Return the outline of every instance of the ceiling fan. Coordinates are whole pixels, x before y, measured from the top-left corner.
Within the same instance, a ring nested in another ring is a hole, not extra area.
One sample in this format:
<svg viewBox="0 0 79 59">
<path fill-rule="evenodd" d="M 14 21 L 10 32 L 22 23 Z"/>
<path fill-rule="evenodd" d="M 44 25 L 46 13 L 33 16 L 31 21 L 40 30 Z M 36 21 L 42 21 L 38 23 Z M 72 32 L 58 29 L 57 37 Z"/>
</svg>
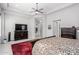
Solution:
<svg viewBox="0 0 79 59">
<path fill-rule="evenodd" d="M 36 16 L 38 13 L 43 13 L 41 14 L 45 13 L 41 11 L 45 9 L 41 8 L 39 10 L 38 5 L 38 3 L 36 3 L 36 8 L 31 8 L 34 10 L 30 12 L 35 12 Z"/>
</svg>

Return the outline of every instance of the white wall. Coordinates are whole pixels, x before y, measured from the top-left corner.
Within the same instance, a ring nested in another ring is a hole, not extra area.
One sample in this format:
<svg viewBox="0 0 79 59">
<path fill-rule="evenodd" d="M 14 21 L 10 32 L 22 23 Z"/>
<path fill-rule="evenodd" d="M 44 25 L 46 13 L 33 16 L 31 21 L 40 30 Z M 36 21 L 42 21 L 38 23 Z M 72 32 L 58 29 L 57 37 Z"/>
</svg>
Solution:
<svg viewBox="0 0 79 59">
<path fill-rule="evenodd" d="M 1 14 L 0 16 L 0 44 L 1 42 Z"/>
<path fill-rule="evenodd" d="M 5 33 L 7 40 L 8 38 L 8 33 L 11 32 L 11 40 L 14 40 L 14 36 L 15 24 L 27 24 L 28 28 L 30 27 L 29 24 L 29 19 L 31 18 L 23 16 L 14 14 L 7 14 L 6 12 L 5 17 Z"/>
<path fill-rule="evenodd" d="M 47 37 L 52 36 L 54 35 L 53 30 L 53 20 L 61 19 L 61 26 L 64 27 L 69 27 L 74 26 L 78 27 L 79 25 L 79 3 L 78 5 L 74 5 L 70 7 L 66 8 L 63 9 L 53 13 L 49 15 L 44 17 L 43 20 L 44 18 L 43 27 L 43 37 Z M 26 17 L 21 15 L 20 13 L 20 15 L 10 14 L 6 14 L 5 16 L 6 22 L 5 20 L 6 24 L 5 28 L 6 26 L 5 31 L 6 29 L 5 33 L 7 40 L 8 38 L 8 32 L 11 32 L 12 33 L 11 40 L 14 40 L 14 35 L 13 37 L 14 33 L 14 27 L 16 23 L 21 23 L 19 24 L 23 23 L 21 24 L 27 24 L 28 26 L 29 35 L 29 39 L 34 39 L 35 37 L 35 28 L 34 17 L 27 17 L 27 14 Z M 51 25 L 51 29 L 48 29 L 48 25 Z"/>
<path fill-rule="evenodd" d="M 51 19 L 47 19 L 47 21 L 46 26 L 47 24 L 46 29 L 46 37 L 53 36 L 53 24 Z M 48 29 L 48 26 L 51 25 L 51 29 Z"/>
<path fill-rule="evenodd" d="M 28 25 L 29 23 L 29 30 L 28 28 L 29 32 L 29 39 L 35 39 L 35 22 L 34 17 L 31 17 L 29 20 Z"/>
<path fill-rule="evenodd" d="M 70 7 L 66 8 L 65 8 L 56 12 L 52 13 L 53 14 L 48 15 L 47 22 L 49 24 L 53 23 L 53 20 L 56 20 L 61 19 L 61 27 L 69 27 L 74 26 L 79 27 L 79 4 L 77 4 Z M 52 36 L 53 35 L 52 32 L 53 34 L 52 30 L 47 30 L 47 35 Z"/>
<path fill-rule="evenodd" d="M 15 24 L 27 24 L 28 26 L 28 34 L 29 38 L 27 39 L 35 39 L 35 20 L 33 16 L 29 16 L 27 15 L 25 16 L 20 14 L 20 15 L 15 13 L 9 12 L 11 13 L 5 13 L 5 17 L 4 15 L 5 21 L 5 36 L 8 41 L 8 33 L 11 32 L 11 40 L 14 40 L 14 36 Z M 43 22 L 43 28 L 44 26 L 43 31 L 43 36 L 44 38 L 46 34 L 45 30 L 46 32 L 45 22 Z M 43 15 L 42 20 L 46 21 L 45 20 L 45 17 Z"/>
<path fill-rule="evenodd" d="M 1 36 L 1 14 L 0 16 L 0 38 Z"/>
</svg>

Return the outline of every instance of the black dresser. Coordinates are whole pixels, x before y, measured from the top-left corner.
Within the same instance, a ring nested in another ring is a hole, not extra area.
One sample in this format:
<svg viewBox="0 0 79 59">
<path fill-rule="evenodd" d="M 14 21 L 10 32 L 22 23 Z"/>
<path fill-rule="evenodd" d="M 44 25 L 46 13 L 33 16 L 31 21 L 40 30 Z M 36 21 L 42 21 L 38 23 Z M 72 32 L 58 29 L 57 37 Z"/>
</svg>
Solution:
<svg viewBox="0 0 79 59">
<path fill-rule="evenodd" d="M 68 38 L 76 39 L 76 28 L 74 27 L 69 27 L 71 28 L 63 27 L 65 28 L 61 28 L 61 37 Z"/>
<path fill-rule="evenodd" d="M 28 34 L 27 25 L 23 24 L 15 24 L 15 28 L 14 35 L 15 40 L 29 39 L 28 38 Z M 23 29 L 22 27 L 23 25 Z"/>
</svg>

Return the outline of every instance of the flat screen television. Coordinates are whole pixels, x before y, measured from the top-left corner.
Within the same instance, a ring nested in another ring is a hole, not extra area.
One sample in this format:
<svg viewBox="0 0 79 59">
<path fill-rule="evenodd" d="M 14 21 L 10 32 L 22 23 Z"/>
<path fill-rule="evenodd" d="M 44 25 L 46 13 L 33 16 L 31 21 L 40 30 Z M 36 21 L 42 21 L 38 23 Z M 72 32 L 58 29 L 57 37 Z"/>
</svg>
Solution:
<svg viewBox="0 0 79 59">
<path fill-rule="evenodd" d="M 27 25 L 25 24 L 15 24 L 15 30 L 27 30 Z"/>
</svg>

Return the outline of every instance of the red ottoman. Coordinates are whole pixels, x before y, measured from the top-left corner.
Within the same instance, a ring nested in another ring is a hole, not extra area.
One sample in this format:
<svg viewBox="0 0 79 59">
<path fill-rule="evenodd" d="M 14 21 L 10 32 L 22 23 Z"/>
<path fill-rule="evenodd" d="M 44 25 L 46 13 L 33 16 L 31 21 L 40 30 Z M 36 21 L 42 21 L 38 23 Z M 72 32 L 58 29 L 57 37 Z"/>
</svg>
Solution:
<svg viewBox="0 0 79 59">
<path fill-rule="evenodd" d="M 12 47 L 13 56 L 14 55 L 32 55 L 32 43 L 30 42 L 21 42 L 23 43 L 12 44 L 11 48 Z"/>
</svg>

